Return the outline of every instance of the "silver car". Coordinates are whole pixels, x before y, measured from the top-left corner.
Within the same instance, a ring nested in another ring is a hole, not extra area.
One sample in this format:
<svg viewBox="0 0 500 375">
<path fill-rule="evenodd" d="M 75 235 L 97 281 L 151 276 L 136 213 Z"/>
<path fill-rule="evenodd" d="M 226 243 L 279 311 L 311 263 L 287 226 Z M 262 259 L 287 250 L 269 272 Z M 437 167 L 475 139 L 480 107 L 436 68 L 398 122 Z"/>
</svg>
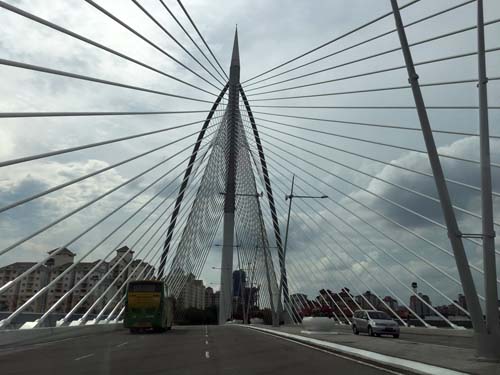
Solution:
<svg viewBox="0 0 500 375">
<path fill-rule="evenodd" d="M 400 328 L 397 322 L 396 322 L 386 313 L 382 311 L 372 310 L 357 310 L 354 314 L 352 322 L 352 327 L 353 333 L 357 335 L 361 332 L 365 332 L 372 336 L 379 336 L 383 334 L 390 335 L 397 339 L 400 335 Z"/>
</svg>

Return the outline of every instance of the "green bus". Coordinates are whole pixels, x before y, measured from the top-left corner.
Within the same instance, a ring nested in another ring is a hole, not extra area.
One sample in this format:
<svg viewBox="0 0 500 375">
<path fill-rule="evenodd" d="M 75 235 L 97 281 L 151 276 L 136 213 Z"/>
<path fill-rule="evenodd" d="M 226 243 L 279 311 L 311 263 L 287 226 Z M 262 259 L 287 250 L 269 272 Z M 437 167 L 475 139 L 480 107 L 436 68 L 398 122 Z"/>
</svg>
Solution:
<svg viewBox="0 0 500 375">
<path fill-rule="evenodd" d="M 135 280 L 129 282 L 127 288 L 124 323 L 125 328 L 129 328 L 130 332 L 134 333 L 145 330 L 151 330 L 155 332 L 164 332 L 171 329 L 174 315 L 174 303 L 173 298 L 168 297 L 166 284 L 162 281 L 156 280 Z"/>
</svg>

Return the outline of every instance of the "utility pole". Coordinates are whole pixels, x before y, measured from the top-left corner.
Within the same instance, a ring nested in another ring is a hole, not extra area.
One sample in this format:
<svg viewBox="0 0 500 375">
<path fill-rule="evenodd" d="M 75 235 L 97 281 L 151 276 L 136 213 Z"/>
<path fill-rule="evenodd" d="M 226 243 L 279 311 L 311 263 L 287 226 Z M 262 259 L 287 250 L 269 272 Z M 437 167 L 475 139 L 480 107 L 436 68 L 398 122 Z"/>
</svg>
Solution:
<svg viewBox="0 0 500 375">
<path fill-rule="evenodd" d="M 235 34 L 230 68 L 229 87 L 229 98 L 227 106 L 227 123 L 226 148 L 228 151 L 226 157 L 226 184 L 223 225 L 223 242 L 221 262 L 221 277 L 220 296 L 219 321 L 220 325 L 225 324 L 227 320 L 231 317 L 232 309 L 232 280 L 234 229 L 234 221 L 236 189 L 237 157 L 237 148 L 239 104 L 240 67 L 237 29 Z"/>
<path fill-rule="evenodd" d="M 291 313 L 291 305 L 289 295 L 287 282 L 286 277 L 286 269 L 285 264 L 287 249 L 289 229 L 290 219 L 291 215 L 292 203 L 294 198 L 311 199 L 324 199 L 329 197 L 325 195 L 320 196 L 300 195 L 294 195 L 294 185 L 295 175 L 292 175 L 291 190 L 290 194 L 285 196 L 285 200 L 289 200 L 288 212 L 285 235 L 283 255 L 283 264 L 280 282 L 279 289 L 279 298 L 281 299 L 282 292 L 284 292 L 284 308 L 290 317 L 295 321 L 295 319 Z"/>
</svg>

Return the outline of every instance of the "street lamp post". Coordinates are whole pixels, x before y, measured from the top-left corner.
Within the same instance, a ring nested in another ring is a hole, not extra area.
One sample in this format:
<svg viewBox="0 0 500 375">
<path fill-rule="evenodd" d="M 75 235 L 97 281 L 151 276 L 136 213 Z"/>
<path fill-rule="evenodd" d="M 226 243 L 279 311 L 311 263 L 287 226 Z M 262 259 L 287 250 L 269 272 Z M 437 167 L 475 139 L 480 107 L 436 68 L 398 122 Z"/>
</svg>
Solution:
<svg viewBox="0 0 500 375">
<path fill-rule="evenodd" d="M 284 308 L 286 311 L 289 306 L 289 300 L 288 286 L 286 278 L 286 271 L 285 262 L 287 249 L 289 230 L 290 219 L 293 199 L 295 198 L 306 199 L 324 199 L 329 197 L 326 195 L 319 196 L 301 195 L 294 195 L 294 185 L 295 175 L 292 175 L 291 191 L 289 195 L 285 195 L 285 201 L 289 200 L 287 220 L 283 253 L 283 267 L 281 271 L 280 283 L 279 290 L 279 299 L 281 302 L 281 297 L 284 288 Z"/>
</svg>

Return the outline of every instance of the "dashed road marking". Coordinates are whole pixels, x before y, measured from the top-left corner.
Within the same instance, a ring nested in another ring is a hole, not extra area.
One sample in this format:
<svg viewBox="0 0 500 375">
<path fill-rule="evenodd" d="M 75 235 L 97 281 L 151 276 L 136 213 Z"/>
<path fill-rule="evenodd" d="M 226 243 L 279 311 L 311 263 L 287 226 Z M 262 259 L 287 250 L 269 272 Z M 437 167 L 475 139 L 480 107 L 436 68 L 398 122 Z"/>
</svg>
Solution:
<svg viewBox="0 0 500 375">
<path fill-rule="evenodd" d="M 121 343 L 115 346 L 117 347 L 121 347 L 127 344 L 128 344 L 128 342 L 125 342 Z"/>
<path fill-rule="evenodd" d="M 79 357 L 78 357 L 73 360 L 77 361 L 87 358 L 91 357 L 95 355 L 96 354 L 93 353 Z"/>
<path fill-rule="evenodd" d="M 210 354 L 209 351 L 206 351 L 205 354 L 206 359 L 209 359 L 210 358 Z"/>
</svg>

